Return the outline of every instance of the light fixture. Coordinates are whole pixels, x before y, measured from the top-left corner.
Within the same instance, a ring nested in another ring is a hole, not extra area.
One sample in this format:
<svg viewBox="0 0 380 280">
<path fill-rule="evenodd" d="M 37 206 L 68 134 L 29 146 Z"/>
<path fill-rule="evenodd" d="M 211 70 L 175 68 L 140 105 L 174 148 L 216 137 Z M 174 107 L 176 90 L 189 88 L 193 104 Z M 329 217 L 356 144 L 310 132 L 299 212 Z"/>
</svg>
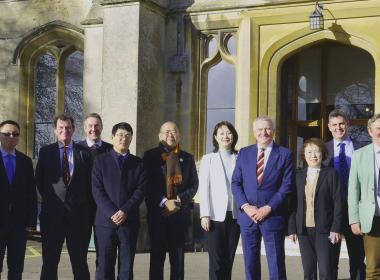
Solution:
<svg viewBox="0 0 380 280">
<path fill-rule="evenodd" d="M 318 4 L 318 0 L 315 5 L 315 10 L 310 14 L 309 19 L 310 29 L 313 30 L 320 30 L 324 28 L 324 19 L 322 11 L 323 11 L 323 5 L 319 3 Z"/>
</svg>

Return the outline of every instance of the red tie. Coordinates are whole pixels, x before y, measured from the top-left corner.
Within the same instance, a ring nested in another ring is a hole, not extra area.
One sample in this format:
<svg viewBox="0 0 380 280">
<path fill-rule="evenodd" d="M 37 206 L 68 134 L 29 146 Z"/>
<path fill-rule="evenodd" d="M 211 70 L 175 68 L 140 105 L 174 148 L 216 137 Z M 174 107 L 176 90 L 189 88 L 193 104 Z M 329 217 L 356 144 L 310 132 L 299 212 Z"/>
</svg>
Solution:
<svg viewBox="0 0 380 280">
<path fill-rule="evenodd" d="M 66 186 L 68 186 L 71 178 L 69 167 L 68 156 L 67 152 L 67 148 L 66 146 L 64 147 L 63 156 L 62 170 L 63 174 L 63 181 Z"/>
<path fill-rule="evenodd" d="M 260 151 L 257 162 L 257 179 L 258 185 L 261 185 L 263 180 L 264 162 L 265 149 L 262 148 Z"/>
</svg>

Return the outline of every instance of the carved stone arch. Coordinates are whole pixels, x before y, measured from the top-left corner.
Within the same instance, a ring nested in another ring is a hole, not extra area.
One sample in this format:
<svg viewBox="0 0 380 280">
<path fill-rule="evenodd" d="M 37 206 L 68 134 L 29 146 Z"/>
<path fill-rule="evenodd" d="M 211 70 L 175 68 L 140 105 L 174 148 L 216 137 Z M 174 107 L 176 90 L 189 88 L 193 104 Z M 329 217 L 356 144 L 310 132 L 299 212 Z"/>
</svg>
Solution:
<svg viewBox="0 0 380 280">
<path fill-rule="evenodd" d="M 259 96 L 260 107 L 261 109 L 260 114 L 268 114 L 274 116 L 278 119 L 280 116 L 276 113 L 279 112 L 280 74 L 281 68 L 283 63 L 287 58 L 301 50 L 323 41 L 332 41 L 359 48 L 369 53 L 372 57 L 376 68 L 380 63 L 380 53 L 368 38 L 363 38 L 356 34 L 350 33 L 346 31 L 324 30 L 311 33 L 309 28 L 305 28 L 283 38 L 271 46 L 264 54 L 260 69 Z M 380 73 L 376 70 L 375 83 L 375 92 L 380 86 Z M 375 100 L 375 111 L 380 108 L 378 100 Z"/>
<path fill-rule="evenodd" d="M 20 139 L 20 149 L 24 150 L 29 156 L 33 156 L 34 140 L 34 122 L 35 104 L 34 100 L 35 76 L 34 74 L 36 62 L 43 53 L 50 52 L 56 58 L 59 66 L 57 77 L 62 77 L 63 69 L 62 64 L 60 65 L 59 61 L 63 60 L 74 51 L 78 50 L 83 52 L 84 44 L 84 34 L 83 30 L 71 24 L 61 21 L 53 21 L 28 32 L 20 42 L 15 50 L 13 57 L 13 63 L 19 66 L 20 71 L 19 104 L 19 120 L 21 125 L 26 136 Z M 63 111 L 64 101 L 64 89 L 57 87 L 57 111 Z M 62 82 L 63 79 L 58 78 L 58 83 Z"/>
</svg>

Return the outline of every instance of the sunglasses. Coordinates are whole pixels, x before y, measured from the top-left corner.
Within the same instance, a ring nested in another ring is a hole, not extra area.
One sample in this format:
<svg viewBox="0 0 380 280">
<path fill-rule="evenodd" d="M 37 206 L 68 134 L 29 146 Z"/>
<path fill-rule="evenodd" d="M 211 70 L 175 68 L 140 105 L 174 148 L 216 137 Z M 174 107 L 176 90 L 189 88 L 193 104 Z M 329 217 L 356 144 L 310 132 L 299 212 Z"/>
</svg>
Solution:
<svg viewBox="0 0 380 280">
<path fill-rule="evenodd" d="M 11 133 L 7 132 L 0 132 L 0 134 L 6 137 L 10 137 L 12 136 L 14 138 L 19 136 L 20 134 L 16 132 Z"/>
</svg>

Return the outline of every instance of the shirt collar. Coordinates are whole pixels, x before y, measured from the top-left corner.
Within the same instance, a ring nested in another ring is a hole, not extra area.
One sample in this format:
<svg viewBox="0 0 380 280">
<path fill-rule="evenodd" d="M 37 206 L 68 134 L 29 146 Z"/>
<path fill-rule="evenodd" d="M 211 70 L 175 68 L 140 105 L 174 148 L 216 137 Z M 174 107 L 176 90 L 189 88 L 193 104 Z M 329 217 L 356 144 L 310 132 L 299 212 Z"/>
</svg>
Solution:
<svg viewBox="0 0 380 280">
<path fill-rule="evenodd" d="M 16 152 L 15 148 L 11 153 L 6 152 L 1 146 L 0 148 L 0 152 L 1 150 L 2 157 L 6 157 L 8 154 L 14 156 L 16 156 Z"/>
<path fill-rule="evenodd" d="M 95 141 L 93 141 L 88 138 L 86 138 L 86 142 L 88 146 L 88 147 L 92 147 L 95 143 L 98 147 L 101 147 L 102 145 L 102 140 L 98 139 L 100 140 L 93 142 Z"/>
<path fill-rule="evenodd" d="M 271 150 L 273 146 L 274 141 L 272 140 L 270 144 L 264 149 L 266 150 Z M 258 144 L 257 146 L 259 151 L 260 150 L 263 148 L 262 146 Z"/>
<path fill-rule="evenodd" d="M 67 147 L 70 149 L 74 148 L 73 147 L 73 142 L 72 140 L 68 146 L 66 146 Z M 58 142 L 59 147 L 60 149 L 65 147 L 64 143 L 63 145 L 61 142 Z"/>
<path fill-rule="evenodd" d="M 374 148 L 375 155 L 376 153 L 377 155 L 380 151 L 380 146 L 379 146 L 375 144 L 373 144 Z"/>
<path fill-rule="evenodd" d="M 118 157 L 118 156 L 122 155 L 123 157 L 127 157 L 129 155 L 129 151 L 128 149 L 127 153 L 121 154 L 117 152 L 113 149 L 112 148 L 112 153 L 113 151 L 114 155 Z"/>
<path fill-rule="evenodd" d="M 341 141 L 339 141 L 335 139 L 333 139 L 334 143 L 334 147 L 338 147 L 341 143 L 343 143 L 347 146 L 348 145 L 353 141 L 351 139 L 348 135 L 346 138 Z"/>
</svg>

